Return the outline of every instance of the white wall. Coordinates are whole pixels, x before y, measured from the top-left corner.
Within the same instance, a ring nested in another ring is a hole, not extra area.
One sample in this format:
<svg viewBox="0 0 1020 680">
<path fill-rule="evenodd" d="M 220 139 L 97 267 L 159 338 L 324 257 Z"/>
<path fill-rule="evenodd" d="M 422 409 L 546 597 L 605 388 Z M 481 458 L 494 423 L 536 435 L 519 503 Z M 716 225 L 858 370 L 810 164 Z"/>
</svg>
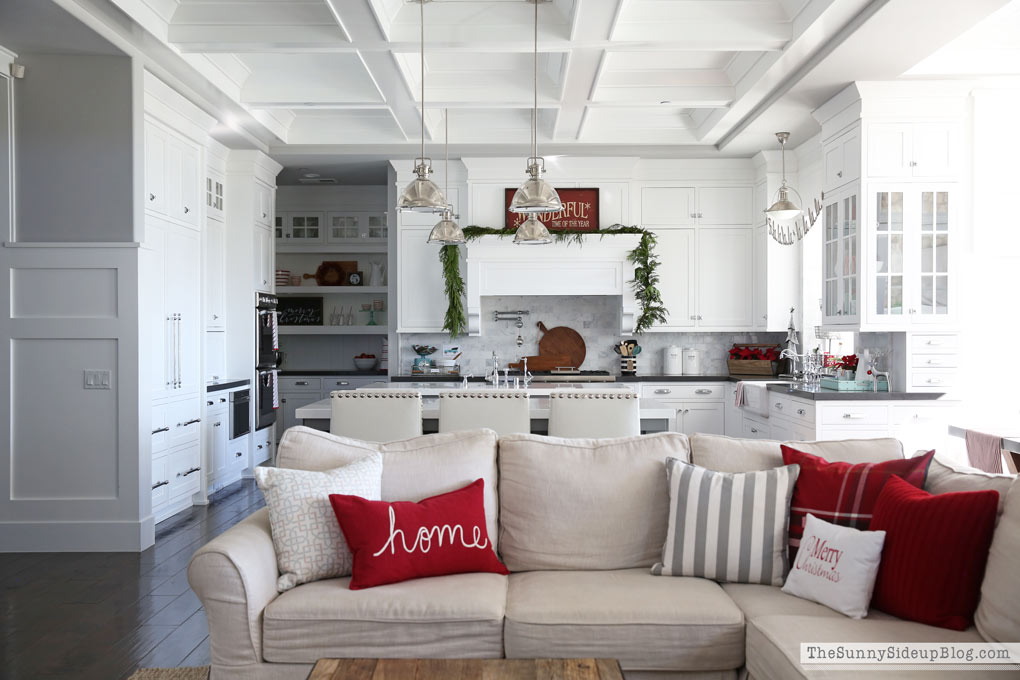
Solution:
<svg viewBox="0 0 1020 680">
<path fill-rule="evenodd" d="M 133 199 L 134 195 L 133 91 L 131 58 L 126 57 L 67 54 L 21 54 L 18 61 L 26 66 L 26 78 L 14 82 L 14 99 L 16 158 L 16 240 L 28 242 L 133 241 L 134 237 Z"/>
</svg>

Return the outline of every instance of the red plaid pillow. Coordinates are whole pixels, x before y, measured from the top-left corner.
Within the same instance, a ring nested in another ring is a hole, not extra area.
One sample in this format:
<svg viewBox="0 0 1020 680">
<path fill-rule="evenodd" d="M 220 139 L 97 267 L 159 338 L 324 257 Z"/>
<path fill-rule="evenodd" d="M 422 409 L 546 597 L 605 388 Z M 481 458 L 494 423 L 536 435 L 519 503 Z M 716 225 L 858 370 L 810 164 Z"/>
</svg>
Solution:
<svg viewBox="0 0 1020 680">
<path fill-rule="evenodd" d="M 895 475 L 918 488 L 922 488 L 935 450 L 914 458 L 889 460 L 884 462 L 852 464 L 841 462 L 831 463 L 820 457 L 782 445 L 783 464 L 800 464 L 800 474 L 796 483 L 791 504 L 789 533 L 790 559 L 792 563 L 796 555 L 804 529 L 807 513 L 836 525 L 868 530 L 877 498 L 887 480 Z"/>
</svg>

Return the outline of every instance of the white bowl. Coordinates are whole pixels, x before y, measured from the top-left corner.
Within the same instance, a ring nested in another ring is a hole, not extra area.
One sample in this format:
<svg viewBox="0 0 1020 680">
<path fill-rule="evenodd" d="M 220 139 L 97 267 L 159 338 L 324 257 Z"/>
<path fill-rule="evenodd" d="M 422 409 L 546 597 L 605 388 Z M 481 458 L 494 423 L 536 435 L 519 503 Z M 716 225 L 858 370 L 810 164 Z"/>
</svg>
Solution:
<svg viewBox="0 0 1020 680">
<path fill-rule="evenodd" d="M 353 360 L 356 367 L 359 370 L 365 371 L 374 369 L 378 361 L 378 358 L 354 358 Z"/>
</svg>

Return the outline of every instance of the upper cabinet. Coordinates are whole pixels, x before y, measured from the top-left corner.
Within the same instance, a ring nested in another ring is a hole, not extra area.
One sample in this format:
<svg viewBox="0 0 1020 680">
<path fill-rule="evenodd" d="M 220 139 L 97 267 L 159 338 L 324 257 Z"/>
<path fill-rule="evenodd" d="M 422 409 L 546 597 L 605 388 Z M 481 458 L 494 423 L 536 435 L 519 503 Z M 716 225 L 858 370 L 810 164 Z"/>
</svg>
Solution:
<svg viewBox="0 0 1020 680">
<path fill-rule="evenodd" d="M 961 181 L 964 177 L 959 150 L 960 135 L 966 112 L 966 97 L 936 97 L 916 83 L 917 96 L 878 84 L 853 84 L 814 113 L 822 126 L 826 181 L 823 215 L 823 325 L 848 330 L 868 331 L 951 330 L 957 318 L 955 301 L 957 278 L 954 263 L 961 226 Z"/>
<path fill-rule="evenodd" d="M 875 123 L 868 126 L 867 172 L 868 178 L 883 179 L 955 179 L 959 124 L 953 123 L 917 123 L 909 124 L 887 123 Z"/>
<path fill-rule="evenodd" d="M 196 144 L 150 120 L 145 121 L 145 190 L 144 203 L 146 211 L 197 229 L 201 213 L 200 190 L 201 165 L 202 161 L 200 148 Z"/>
<path fill-rule="evenodd" d="M 641 225 L 648 227 L 671 227 L 680 228 L 697 225 L 706 226 L 727 225 L 749 225 L 753 223 L 752 209 L 753 199 L 751 186 L 723 187 L 706 186 L 702 187 L 645 186 L 641 188 Z"/>
<path fill-rule="evenodd" d="M 260 182 L 256 182 L 254 194 L 254 216 L 256 224 L 269 228 L 274 227 L 274 208 L 273 204 L 274 190 Z"/>
<path fill-rule="evenodd" d="M 222 221 L 224 219 L 225 207 L 225 179 L 222 173 L 207 167 L 205 182 L 205 200 L 206 216 L 215 219 Z"/>
</svg>

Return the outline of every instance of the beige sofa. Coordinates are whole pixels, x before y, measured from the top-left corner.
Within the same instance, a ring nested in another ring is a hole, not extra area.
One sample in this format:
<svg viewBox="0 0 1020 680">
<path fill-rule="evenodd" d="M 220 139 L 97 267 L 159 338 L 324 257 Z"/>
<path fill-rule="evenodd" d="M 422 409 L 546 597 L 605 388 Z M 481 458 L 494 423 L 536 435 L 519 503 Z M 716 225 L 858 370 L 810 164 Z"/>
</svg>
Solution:
<svg viewBox="0 0 1020 680">
<path fill-rule="evenodd" d="M 799 665 L 799 643 L 809 641 L 984 641 L 975 629 L 955 632 L 897 619 L 875 610 L 865 620 L 853 620 L 820 605 L 787 595 L 775 586 L 720 584 L 705 579 L 652 576 L 648 568 L 658 559 L 665 534 L 668 503 L 663 461 L 671 455 L 720 471 L 765 469 L 782 463 L 778 443 L 670 433 L 615 440 L 568 440 L 526 435 L 498 438 L 489 430 L 433 435 L 380 446 L 345 439 L 307 428 L 293 428 L 283 435 L 277 462 L 284 467 L 319 470 L 340 466 L 380 448 L 384 456 L 383 500 L 416 500 L 484 478 L 489 532 L 512 575 L 468 574 L 423 579 L 357 591 L 347 589 L 348 577 L 305 584 L 280 594 L 276 591 L 277 568 L 266 508 L 218 536 L 194 555 L 187 579 L 205 607 L 210 629 L 212 680 L 306 678 L 312 664 L 321 657 L 618 657 L 628 678 L 733 679 L 744 673 L 758 680 L 797 678 L 857 678 L 861 671 L 832 671 Z M 904 455 L 895 439 L 861 442 L 812 442 L 798 446 L 831 460 L 878 461 Z M 928 478 L 934 492 L 976 488 L 1009 489 L 1011 478 L 969 474 L 935 462 Z M 984 598 L 1017 600 L 1008 569 L 1000 570 L 998 587 L 986 580 Z M 1020 533 L 1020 490 L 1014 489 L 1001 529 Z M 882 677 L 931 679 L 941 674 L 929 670 L 886 672 Z M 1020 621 L 1006 622 L 1006 637 L 1020 640 Z M 1001 637 L 1003 615 L 991 612 L 996 622 L 987 626 Z M 1004 677 L 1000 674 L 967 673 L 966 678 Z"/>
</svg>

